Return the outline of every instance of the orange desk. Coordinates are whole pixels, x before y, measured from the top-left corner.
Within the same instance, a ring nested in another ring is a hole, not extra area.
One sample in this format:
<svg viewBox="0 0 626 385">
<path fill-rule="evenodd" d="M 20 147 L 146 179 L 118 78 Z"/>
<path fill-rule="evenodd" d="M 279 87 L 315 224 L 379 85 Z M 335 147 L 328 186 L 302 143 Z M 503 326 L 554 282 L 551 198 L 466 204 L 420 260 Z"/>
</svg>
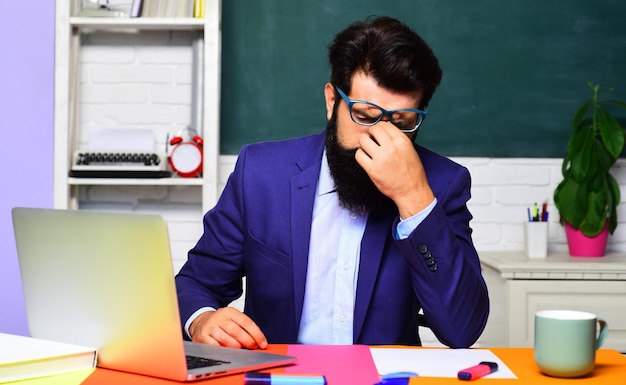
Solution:
<svg viewBox="0 0 626 385">
<path fill-rule="evenodd" d="M 515 379 L 493 379 L 485 378 L 478 380 L 480 384 L 485 381 L 504 385 L 509 384 L 544 384 L 548 385 L 555 384 L 570 384 L 581 385 L 586 384 L 621 385 L 626 383 L 626 357 L 616 351 L 602 349 L 597 352 L 595 369 L 590 376 L 576 379 L 563 379 L 549 377 L 541 374 L 534 361 L 532 348 L 491 348 L 490 350 L 502 360 L 513 372 L 519 378 Z M 86 385 L 99 385 L 122 384 L 145 385 L 169 385 L 181 383 L 98 368 L 81 384 Z M 225 377 L 201 381 L 193 384 L 228 385 L 243 385 L 243 375 L 233 375 Z M 444 378 L 418 377 L 411 380 L 411 384 L 468 384 L 471 382 L 462 382 L 455 378 Z M 288 345 L 271 345 L 268 350 L 275 353 L 286 354 Z M 269 371 L 276 373 L 284 372 L 284 368 L 277 368 Z M 334 384 L 329 382 L 329 385 L 374 385 L 372 384 Z M 319 372 L 324 374 L 324 368 L 320 368 Z"/>
</svg>

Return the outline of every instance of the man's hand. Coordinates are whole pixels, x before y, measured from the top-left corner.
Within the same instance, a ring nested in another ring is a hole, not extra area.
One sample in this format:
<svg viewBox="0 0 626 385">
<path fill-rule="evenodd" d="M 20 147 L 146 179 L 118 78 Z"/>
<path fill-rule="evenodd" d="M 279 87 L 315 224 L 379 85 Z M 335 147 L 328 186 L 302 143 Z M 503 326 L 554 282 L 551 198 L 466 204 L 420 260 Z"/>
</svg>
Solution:
<svg viewBox="0 0 626 385">
<path fill-rule="evenodd" d="M 253 349 L 259 348 L 264 350 L 268 344 L 266 338 L 256 323 L 246 315 L 235 308 L 230 307 L 226 307 L 213 311 L 209 311 L 198 316 L 191 324 L 189 328 L 189 332 L 194 342 L 198 342 L 229 347 Z"/>
<path fill-rule="evenodd" d="M 394 201 L 398 208 L 401 219 L 405 219 L 416 214 L 433 202 L 434 196 L 429 184 L 421 161 L 414 147 L 410 137 L 388 122 L 381 122 L 369 128 L 368 133 L 362 135 L 359 140 L 359 148 L 356 153 L 355 157 L 357 161 L 365 170 L 380 191 Z"/>
</svg>

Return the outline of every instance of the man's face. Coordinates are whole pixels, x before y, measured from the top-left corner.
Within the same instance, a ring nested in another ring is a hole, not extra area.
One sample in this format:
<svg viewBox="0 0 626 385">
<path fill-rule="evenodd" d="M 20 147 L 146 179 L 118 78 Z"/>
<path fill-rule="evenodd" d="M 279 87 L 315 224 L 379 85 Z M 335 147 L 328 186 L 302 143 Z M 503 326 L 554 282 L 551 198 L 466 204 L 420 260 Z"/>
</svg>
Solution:
<svg viewBox="0 0 626 385">
<path fill-rule="evenodd" d="M 393 202 L 379 191 L 364 170 L 356 161 L 354 156 L 358 146 L 360 136 L 367 134 L 369 127 L 357 124 L 352 120 L 348 106 L 341 98 L 335 98 L 335 87 L 327 83 L 325 92 L 328 122 L 326 141 L 326 150 L 330 171 L 333 178 L 341 205 L 350 210 L 360 212 L 386 210 L 393 207 Z M 366 76 L 361 72 L 357 72 L 353 77 L 352 88 L 348 97 L 352 100 L 362 100 L 374 103 L 386 109 L 391 110 L 405 108 L 418 108 L 422 93 L 406 94 L 399 94 L 380 87 L 373 78 Z M 392 124 L 385 120 L 376 124 Z"/>
</svg>

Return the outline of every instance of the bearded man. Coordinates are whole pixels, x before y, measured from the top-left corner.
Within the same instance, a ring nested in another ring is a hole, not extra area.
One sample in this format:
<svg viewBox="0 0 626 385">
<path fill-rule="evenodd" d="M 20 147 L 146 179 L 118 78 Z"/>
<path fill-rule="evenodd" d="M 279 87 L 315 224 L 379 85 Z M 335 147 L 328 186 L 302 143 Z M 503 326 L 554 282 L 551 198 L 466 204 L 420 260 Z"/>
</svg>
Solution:
<svg viewBox="0 0 626 385">
<path fill-rule="evenodd" d="M 467 347 L 475 343 L 485 327 L 489 311 L 488 294 L 471 236 L 471 215 L 465 203 L 470 199 L 470 174 L 466 168 L 415 143 L 417 133 L 426 115 L 427 106 L 443 75 L 436 57 L 425 41 L 405 24 L 393 18 L 381 17 L 351 24 L 336 36 L 328 50 L 332 78 L 324 87 L 328 124 L 325 131 L 316 135 L 244 146 L 219 201 L 203 218 L 204 231 L 176 278 L 182 328 L 189 339 L 210 344 L 251 349 L 265 348 L 268 343 L 421 345 L 418 326 L 426 323 L 441 342 L 451 347 Z M 247 279 L 244 312 L 228 305 L 243 294 L 243 276 Z"/>
</svg>

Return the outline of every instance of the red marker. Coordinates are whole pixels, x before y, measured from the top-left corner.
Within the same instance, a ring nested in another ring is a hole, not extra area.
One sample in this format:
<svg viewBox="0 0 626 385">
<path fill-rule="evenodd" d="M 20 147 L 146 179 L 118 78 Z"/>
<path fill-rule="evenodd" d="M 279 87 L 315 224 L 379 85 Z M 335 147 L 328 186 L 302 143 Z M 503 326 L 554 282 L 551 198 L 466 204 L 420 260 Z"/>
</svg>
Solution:
<svg viewBox="0 0 626 385">
<path fill-rule="evenodd" d="M 498 370 L 498 364 L 494 362 L 483 361 L 476 365 L 462 370 L 458 372 L 458 379 L 463 380 L 471 381 L 485 376 Z"/>
</svg>

